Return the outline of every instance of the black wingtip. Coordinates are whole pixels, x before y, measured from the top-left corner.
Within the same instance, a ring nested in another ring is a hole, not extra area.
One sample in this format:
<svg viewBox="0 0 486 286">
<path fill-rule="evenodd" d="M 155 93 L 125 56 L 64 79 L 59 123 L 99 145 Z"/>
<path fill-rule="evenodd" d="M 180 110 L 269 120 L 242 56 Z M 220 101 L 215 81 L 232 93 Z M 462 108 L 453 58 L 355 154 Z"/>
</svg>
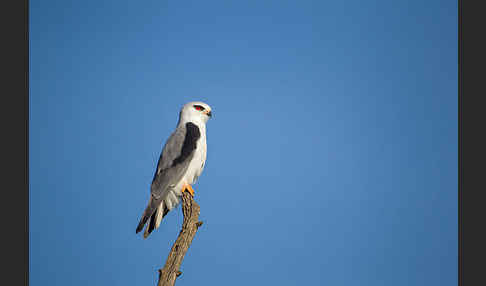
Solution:
<svg viewBox="0 0 486 286">
<path fill-rule="evenodd" d="M 155 224 L 156 220 L 157 208 L 152 215 L 148 226 L 148 231 L 149 235 L 155 228 Z"/>
<path fill-rule="evenodd" d="M 145 215 L 140 221 L 136 229 L 136 233 L 139 233 L 143 228 L 148 218 Z"/>
</svg>

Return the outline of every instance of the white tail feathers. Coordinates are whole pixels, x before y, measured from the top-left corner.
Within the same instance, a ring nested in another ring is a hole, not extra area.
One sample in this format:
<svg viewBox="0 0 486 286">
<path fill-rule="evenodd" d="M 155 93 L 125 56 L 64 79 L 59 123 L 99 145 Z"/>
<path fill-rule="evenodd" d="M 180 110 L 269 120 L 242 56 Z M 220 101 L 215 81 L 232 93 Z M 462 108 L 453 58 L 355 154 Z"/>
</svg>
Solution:
<svg viewBox="0 0 486 286">
<path fill-rule="evenodd" d="M 148 219 L 144 232 L 144 238 L 147 238 L 153 230 L 159 228 L 162 220 L 168 212 L 177 206 L 180 202 L 179 198 L 173 191 L 169 191 L 165 197 L 157 208 L 154 214 Z"/>
</svg>

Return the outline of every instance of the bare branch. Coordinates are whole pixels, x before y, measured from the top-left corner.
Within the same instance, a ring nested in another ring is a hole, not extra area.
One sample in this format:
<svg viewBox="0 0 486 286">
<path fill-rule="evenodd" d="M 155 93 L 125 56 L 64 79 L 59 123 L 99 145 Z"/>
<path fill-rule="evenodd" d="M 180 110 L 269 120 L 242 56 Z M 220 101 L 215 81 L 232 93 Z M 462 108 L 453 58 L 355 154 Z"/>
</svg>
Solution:
<svg viewBox="0 0 486 286">
<path fill-rule="evenodd" d="M 179 270 L 183 259 L 194 238 L 198 228 L 203 224 L 198 221 L 200 211 L 200 207 L 194 200 L 189 192 L 185 191 L 182 196 L 182 210 L 184 218 L 183 221 L 182 228 L 177 239 L 172 247 L 164 267 L 159 270 L 159 275 L 158 286 L 174 286 L 176 278 L 183 273 Z"/>
</svg>

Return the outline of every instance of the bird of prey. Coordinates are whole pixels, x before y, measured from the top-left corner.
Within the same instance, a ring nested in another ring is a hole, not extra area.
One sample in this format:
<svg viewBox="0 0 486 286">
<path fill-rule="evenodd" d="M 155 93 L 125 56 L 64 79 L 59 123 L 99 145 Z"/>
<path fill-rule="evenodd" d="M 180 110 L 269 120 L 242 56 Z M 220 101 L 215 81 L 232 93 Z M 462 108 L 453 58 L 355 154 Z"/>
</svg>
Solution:
<svg viewBox="0 0 486 286">
<path fill-rule="evenodd" d="M 168 212 L 179 204 L 181 195 L 186 189 L 194 197 L 194 191 L 191 185 L 195 183 L 197 179 L 201 174 L 205 165 L 207 148 L 206 141 L 206 123 L 212 115 L 210 106 L 202 102 L 189 102 L 183 106 L 179 114 L 179 120 L 176 128 L 167 141 L 160 156 L 154 176 L 152 181 L 150 198 L 147 206 L 136 229 L 137 234 L 143 229 L 144 225 L 148 222 L 144 232 L 144 238 L 147 238 L 154 229 L 158 228 L 163 218 Z"/>
</svg>

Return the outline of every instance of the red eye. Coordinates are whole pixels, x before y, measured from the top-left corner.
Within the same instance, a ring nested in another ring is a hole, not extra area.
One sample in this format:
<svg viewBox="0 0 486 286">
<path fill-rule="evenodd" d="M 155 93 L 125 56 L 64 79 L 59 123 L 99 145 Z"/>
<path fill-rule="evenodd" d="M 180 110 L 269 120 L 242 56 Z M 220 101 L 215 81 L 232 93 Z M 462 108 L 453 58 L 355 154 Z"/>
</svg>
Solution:
<svg viewBox="0 0 486 286">
<path fill-rule="evenodd" d="M 198 105 L 194 105 L 194 108 L 199 111 L 204 110 L 204 108 L 202 106 Z"/>
</svg>

